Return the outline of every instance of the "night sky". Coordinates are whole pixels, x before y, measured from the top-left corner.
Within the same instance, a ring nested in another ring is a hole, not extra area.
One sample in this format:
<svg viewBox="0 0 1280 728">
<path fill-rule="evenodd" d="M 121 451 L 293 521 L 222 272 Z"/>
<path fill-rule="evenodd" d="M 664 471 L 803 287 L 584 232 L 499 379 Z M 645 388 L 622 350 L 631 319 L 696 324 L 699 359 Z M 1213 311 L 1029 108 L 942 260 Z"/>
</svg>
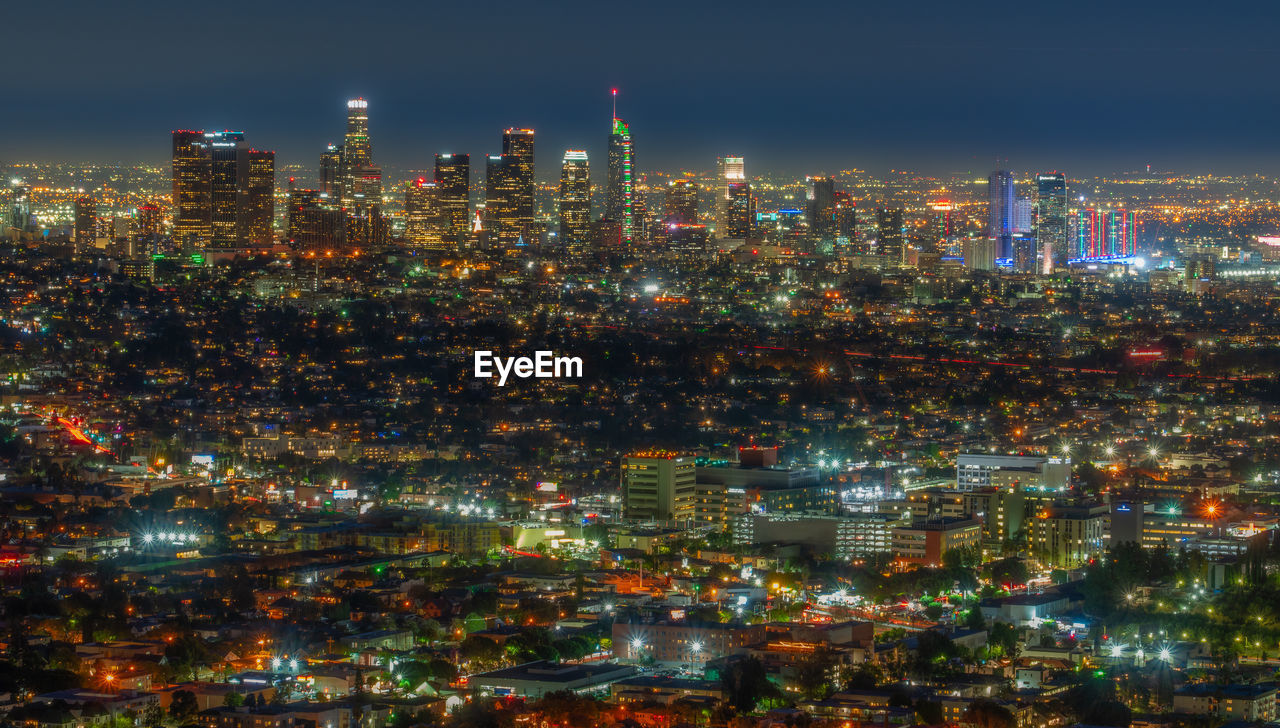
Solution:
<svg viewBox="0 0 1280 728">
<path fill-rule="evenodd" d="M 428 166 L 435 151 L 496 153 L 505 126 L 537 128 L 539 177 L 551 177 L 565 148 L 586 148 L 602 170 L 611 86 L 620 88 L 619 115 L 631 121 L 640 168 L 710 169 L 717 154 L 743 154 L 750 171 L 819 172 L 850 168 L 985 172 L 1000 158 L 1014 170 L 1059 169 L 1078 175 L 1133 169 L 1149 163 L 1158 169 L 1280 172 L 1280 7 L 1268 3 L 1102 2 L 679 2 L 320 2 L 118 3 L 82 0 L 8 3 L 4 15 L 0 160 L 165 161 L 171 128 L 243 128 L 253 146 L 277 150 L 280 164 L 316 165 L 321 147 L 342 137 L 346 97 L 369 98 L 375 161 L 394 167 Z"/>
</svg>

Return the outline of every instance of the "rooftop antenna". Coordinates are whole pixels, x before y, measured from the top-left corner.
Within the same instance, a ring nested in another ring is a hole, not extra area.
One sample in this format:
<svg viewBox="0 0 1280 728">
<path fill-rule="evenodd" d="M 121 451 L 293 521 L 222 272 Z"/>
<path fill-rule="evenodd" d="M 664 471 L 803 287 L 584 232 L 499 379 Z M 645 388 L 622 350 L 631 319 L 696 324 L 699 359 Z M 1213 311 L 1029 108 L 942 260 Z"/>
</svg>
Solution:
<svg viewBox="0 0 1280 728">
<path fill-rule="evenodd" d="M 612 114 L 612 118 L 616 120 L 617 119 L 616 108 L 616 100 L 618 92 L 617 88 L 612 88 L 612 105 L 613 109 Z"/>
</svg>

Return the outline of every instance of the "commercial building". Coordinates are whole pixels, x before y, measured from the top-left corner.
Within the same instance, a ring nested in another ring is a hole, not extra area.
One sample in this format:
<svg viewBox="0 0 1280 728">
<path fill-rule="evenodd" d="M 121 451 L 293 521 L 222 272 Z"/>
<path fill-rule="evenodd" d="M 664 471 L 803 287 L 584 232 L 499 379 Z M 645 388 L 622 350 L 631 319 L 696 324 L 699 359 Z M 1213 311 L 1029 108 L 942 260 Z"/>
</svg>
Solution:
<svg viewBox="0 0 1280 728">
<path fill-rule="evenodd" d="M 627 456 L 623 460 L 621 478 L 624 517 L 662 521 L 692 521 L 695 512 L 696 476 L 696 459 L 691 455 L 662 451 L 650 451 Z"/>
<path fill-rule="evenodd" d="M 934 520 L 918 520 L 909 525 L 892 528 L 892 550 L 895 562 L 904 565 L 917 565 L 936 566 L 941 564 L 945 552 L 960 548 L 978 548 L 981 542 L 981 522 L 976 519 L 956 518 L 943 518 Z"/>
<path fill-rule="evenodd" d="M 736 545 L 757 545 L 771 543 L 797 543 L 806 545 L 816 553 L 838 559 L 850 560 L 878 553 L 887 553 L 892 550 L 894 529 L 911 523 L 910 515 L 885 513 L 862 513 L 847 515 L 829 515 L 794 513 L 754 513 L 741 515 L 733 519 L 733 540 Z"/>
<path fill-rule="evenodd" d="M 956 475 L 957 488 L 962 491 L 982 490 L 994 486 L 1000 488 L 1015 488 L 1025 491 L 1059 492 L 1065 490 L 1069 482 L 1071 470 L 1071 459 L 1064 457 L 992 455 L 976 453 L 962 453 L 957 456 Z"/>
<path fill-rule="evenodd" d="M 434 172 L 438 203 L 452 242 L 459 244 L 465 240 L 470 227 L 470 161 L 469 154 L 436 154 Z"/>
<path fill-rule="evenodd" d="M 764 625 L 745 625 L 716 623 L 702 624 L 664 622 L 651 624 L 615 622 L 612 628 L 612 641 L 615 658 L 636 660 L 651 657 L 658 662 L 699 664 L 733 653 L 742 648 L 765 640 L 766 630 Z"/>
<path fill-rule="evenodd" d="M 586 151 L 576 150 L 566 150 L 563 158 L 558 200 L 560 245 L 572 249 L 583 249 L 590 240 L 590 227 L 591 195 L 589 161 Z"/>
<path fill-rule="evenodd" d="M 566 691 L 582 694 L 604 691 L 614 683 L 634 676 L 637 672 L 636 667 L 611 663 L 561 664 L 543 660 L 528 663 L 471 676 L 468 683 L 477 694 L 503 697 L 517 697 L 537 699 L 548 693 Z"/>
<path fill-rule="evenodd" d="M 621 226 L 621 243 L 628 246 L 634 242 L 636 225 L 634 210 L 636 195 L 634 184 L 636 174 L 633 144 L 628 123 L 617 117 L 615 109 L 608 141 L 608 160 L 605 217 Z"/>
<path fill-rule="evenodd" d="M 1109 508 L 1105 504 L 1090 505 L 1055 505 L 1042 508 L 1034 518 L 1028 519 L 1028 544 L 1032 554 L 1043 563 L 1062 568 L 1074 568 L 1104 554 Z"/>
</svg>

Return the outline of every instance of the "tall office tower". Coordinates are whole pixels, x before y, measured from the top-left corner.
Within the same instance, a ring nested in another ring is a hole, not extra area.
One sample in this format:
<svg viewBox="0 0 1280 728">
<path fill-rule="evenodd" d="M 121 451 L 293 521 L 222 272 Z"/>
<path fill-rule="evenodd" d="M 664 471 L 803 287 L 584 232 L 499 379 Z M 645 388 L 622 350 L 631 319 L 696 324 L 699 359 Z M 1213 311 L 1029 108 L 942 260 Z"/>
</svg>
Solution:
<svg viewBox="0 0 1280 728">
<path fill-rule="evenodd" d="M 635 190 L 634 186 L 636 173 L 633 144 L 628 124 L 616 116 L 616 88 L 613 92 L 615 103 L 611 129 L 608 139 L 608 174 L 606 196 L 605 217 L 620 224 L 622 231 L 622 244 L 631 245 L 635 240 Z"/>
<path fill-rule="evenodd" d="M 240 224 L 239 239 L 253 246 L 269 246 L 274 242 L 273 237 L 275 178 L 275 152 L 245 149 L 238 160 L 239 190 L 238 212 Z"/>
<path fill-rule="evenodd" d="M 698 202 L 699 188 L 695 181 L 684 179 L 670 181 L 666 190 L 665 201 L 665 214 L 664 221 L 666 225 L 697 224 L 698 220 Z"/>
<path fill-rule="evenodd" d="M 837 236 L 835 188 L 834 179 L 827 176 L 814 176 L 809 178 L 810 186 L 808 193 L 808 218 L 811 238 L 819 242 L 834 243 Z"/>
<path fill-rule="evenodd" d="M 97 235 L 97 204 L 96 199 L 90 196 L 83 196 L 75 199 L 74 212 L 74 241 L 77 247 L 81 249 L 94 245 Z"/>
<path fill-rule="evenodd" d="M 629 455 L 623 459 L 621 477 L 624 517 L 665 521 L 687 521 L 693 517 L 696 503 L 696 465 L 694 457 L 664 452 Z"/>
<path fill-rule="evenodd" d="M 176 243 L 189 250 L 206 246 L 211 236 L 210 178 L 211 170 L 209 149 L 203 131 L 177 130 L 172 132 L 173 236 Z"/>
<path fill-rule="evenodd" d="M 728 212 L 730 205 L 730 184 L 746 182 L 744 158 L 740 157 L 721 157 L 717 159 L 715 208 L 714 212 L 717 237 L 728 237 Z"/>
<path fill-rule="evenodd" d="M 470 175 L 469 154 L 436 154 L 435 159 L 434 181 L 437 187 L 437 196 L 439 205 L 447 225 L 449 235 L 455 243 L 461 244 L 468 235 L 470 223 L 469 211 L 470 207 Z"/>
<path fill-rule="evenodd" d="M 382 169 L 373 163 L 368 123 L 368 102 L 361 97 L 347 101 L 348 112 L 346 132 L 342 149 L 341 200 L 344 207 L 364 215 L 372 206 L 381 205 L 382 183 Z"/>
<path fill-rule="evenodd" d="M 836 235 L 837 244 L 846 247 L 850 247 L 856 245 L 857 213 L 856 204 L 849 192 L 842 190 L 836 190 L 833 195 Z"/>
<path fill-rule="evenodd" d="M 438 185 L 422 177 L 408 183 L 406 187 L 404 208 L 406 221 L 405 236 L 406 242 L 409 247 L 440 250 L 453 246 L 445 241 L 449 226 L 439 202 L 440 189 Z"/>
<path fill-rule="evenodd" d="M 899 265 L 905 262 L 904 219 L 904 208 L 893 208 L 881 207 L 876 209 L 877 231 L 877 254 L 885 256 L 888 265 Z"/>
<path fill-rule="evenodd" d="M 329 144 L 321 156 L 319 177 L 320 185 L 319 193 L 325 196 L 336 204 L 342 199 L 342 170 L 343 146 L 339 145 Z"/>
<path fill-rule="evenodd" d="M 1067 240 L 1067 192 L 1065 174 L 1055 172 L 1050 174 L 1041 174 L 1036 176 L 1037 196 L 1035 235 L 1038 248 L 1043 252 L 1043 272 L 1051 272 L 1055 264 L 1065 264 L 1068 257 Z"/>
<path fill-rule="evenodd" d="M 289 192 L 287 237 L 291 244 L 298 249 L 308 251 L 333 251 L 342 247 L 345 233 L 346 216 L 336 203 L 325 198 L 318 190 L 296 189 Z"/>
<path fill-rule="evenodd" d="M 511 209 L 514 216 L 513 222 L 518 229 L 519 234 L 525 237 L 527 242 L 530 226 L 533 222 L 535 212 L 534 189 L 534 130 L 509 128 L 503 134 L 503 156 L 511 186 Z"/>
<path fill-rule="evenodd" d="M 1016 233 L 1013 238 L 1013 246 L 1012 267 L 1015 272 L 1022 273 L 1035 273 L 1036 267 L 1037 251 L 1034 237 L 1026 233 Z"/>
<path fill-rule="evenodd" d="M 926 236 L 927 242 L 933 246 L 933 251 L 941 255 L 958 255 L 953 249 L 952 242 L 956 232 L 953 216 L 955 208 L 954 204 L 948 200 L 942 199 L 929 204 L 930 209 L 935 215 L 931 232 Z"/>
<path fill-rule="evenodd" d="M 752 235 L 755 225 L 755 202 L 752 196 L 749 183 L 743 182 L 730 183 L 728 193 L 728 206 L 726 212 L 726 232 L 725 237 L 735 239 L 745 239 Z"/>
<path fill-rule="evenodd" d="M 514 221 L 515 217 L 511 200 L 513 184 L 510 173 L 510 168 L 503 155 L 487 155 L 486 160 L 485 205 L 483 211 L 483 228 L 488 234 L 490 243 L 513 243 L 517 236 Z"/>
<path fill-rule="evenodd" d="M 145 203 L 137 209 L 136 214 L 139 236 L 144 239 L 154 238 L 160 234 L 160 226 L 162 217 L 159 205 L 152 203 Z"/>
<path fill-rule="evenodd" d="M 209 193 L 211 210 L 210 245 L 215 248 L 235 248 L 241 240 L 240 212 L 242 175 L 240 170 L 244 150 L 244 132 L 221 131 L 205 133 L 205 139 L 209 150 L 211 167 Z"/>
<path fill-rule="evenodd" d="M 559 232 L 561 245 L 570 248 L 584 248 L 589 239 L 591 215 L 591 191 L 588 154 L 584 151 L 576 150 L 566 150 L 563 158 L 559 194 Z"/>
<path fill-rule="evenodd" d="M 990 174 L 988 192 L 989 208 L 988 237 L 996 241 L 996 258 L 1008 258 L 1012 256 L 1012 242 L 1015 229 L 1015 184 L 1011 172 L 1000 170 Z"/>
</svg>

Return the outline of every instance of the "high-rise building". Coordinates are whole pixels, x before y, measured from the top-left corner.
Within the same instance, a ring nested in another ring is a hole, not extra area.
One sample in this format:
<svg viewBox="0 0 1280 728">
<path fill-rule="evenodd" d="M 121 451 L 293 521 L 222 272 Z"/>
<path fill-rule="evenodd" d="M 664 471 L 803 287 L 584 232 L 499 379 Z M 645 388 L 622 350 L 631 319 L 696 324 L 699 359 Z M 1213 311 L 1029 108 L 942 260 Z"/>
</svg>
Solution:
<svg viewBox="0 0 1280 728">
<path fill-rule="evenodd" d="M 319 177 L 320 183 L 319 193 L 325 196 L 335 204 L 341 203 L 342 195 L 342 173 L 343 147 L 339 145 L 329 144 L 321 156 Z"/>
<path fill-rule="evenodd" d="M 716 237 L 729 237 L 728 232 L 728 211 L 731 203 L 730 194 L 730 184 L 746 182 L 744 157 L 719 157 L 717 161 L 716 180 L 715 217 Z"/>
<path fill-rule="evenodd" d="M 1051 271 L 1054 264 L 1065 264 L 1068 257 L 1067 192 L 1065 174 L 1055 172 L 1050 174 L 1041 174 L 1036 176 L 1037 190 L 1035 231 L 1037 245 L 1045 259 L 1043 263 L 1045 269 Z"/>
<path fill-rule="evenodd" d="M 240 228 L 239 239 L 252 246 L 269 246 L 275 241 L 273 236 L 275 180 L 275 152 L 245 149 L 238 160 L 239 188 L 238 212 Z"/>
<path fill-rule="evenodd" d="M 173 236 L 176 243 L 189 249 L 201 248 L 207 245 L 211 236 L 211 216 L 210 181 L 211 169 L 209 148 L 203 131 L 175 130 L 172 134 L 172 168 L 174 217 Z"/>
<path fill-rule="evenodd" d="M 434 181 L 437 187 L 437 197 L 440 208 L 448 227 L 448 232 L 454 242 L 460 244 L 466 239 L 470 224 L 470 173 L 469 154 L 436 154 L 435 159 Z"/>
<path fill-rule="evenodd" d="M 743 181 L 729 184 L 728 193 L 728 203 L 725 220 L 725 237 L 735 239 L 744 239 L 753 235 L 755 216 L 755 205 L 749 183 Z"/>
<path fill-rule="evenodd" d="M 989 202 L 988 237 L 996 241 L 996 258 L 1008 258 L 1012 256 L 1013 235 L 1015 231 L 1015 183 L 1011 173 L 1000 169 L 989 176 L 988 196 Z"/>
<path fill-rule="evenodd" d="M 448 230 L 448 222 L 439 202 L 439 185 L 422 177 L 407 183 L 405 197 L 405 240 L 408 247 L 438 250 L 446 248 L 446 234 Z"/>
<path fill-rule="evenodd" d="M 205 137 L 211 160 L 210 188 L 211 234 L 209 245 L 215 248 L 234 248 L 243 240 L 240 211 L 242 202 L 241 187 L 245 178 L 241 171 L 245 150 L 243 132 L 224 131 L 206 133 Z"/>
<path fill-rule="evenodd" d="M 814 176 L 809 178 L 810 186 L 808 193 L 808 219 L 811 237 L 818 242 L 834 243 L 837 236 L 837 222 L 834 178 L 824 176 Z"/>
<path fill-rule="evenodd" d="M 636 174 L 633 144 L 628 124 L 616 116 L 616 102 L 610 134 L 608 140 L 608 172 L 605 217 L 620 223 L 622 231 L 622 241 L 624 245 L 631 245 L 635 239 L 635 222 L 634 213 L 635 191 L 634 187 Z M 617 95 L 616 88 L 613 93 L 615 100 Z"/>
<path fill-rule="evenodd" d="M 1101 209 L 1087 208 L 1075 212 L 1075 235 L 1069 258 L 1076 259 L 1127 256 L 1131 256 L 1137 253 L 1137 241 L 1138 221 L 1134 212 L 1121 209 Z"/>
<path fill-rule="evenodd" d="M 510 128 L 504 132 L 502 154 L 488 156 L 486 167 L 486 194 L 484 222 L 491 240 L 503 245 L 512 245 L 523 239 L 527 244 L 534 215 L 534 130 Z"/>
<path fill-rule="evenodd" d="M 533 221 L 535 213 L 534 192 L 534 130 L 510 128 L 504 131 L 503 142 L 503 152 L 504 164 L 509 167 L 508 175 L 511 182 L 511 210 L 514 216 L 513 222 L 522 236 L 528 236 L 528 230 Z"/>
<path fill-rule="evenodd" d="M 624 514 L 627 518 L 648 519 L 662 521 L 688 521 L 693 518 L 696 504 L 696 464 L 694 456 L 665 452 L 645 452 L 623 458 L 621 478 Z"/>
<path fill-rule="evenodd" d="M 876 209 L 877 233 L 877 254 L 885 257 L 888 264 L 897 265 L 905 262 L 904 216 L 904 208 L 892 207 L 881 207 Z"/>
<path fill-rule="evenodd" d="M 368 102 L 361 97 L 347 101 L 348 110 L 346 132 L 342 149 L 341 199 L 343 206 L 359 214 L 366 214 L 371 207 L 381 204 L 382 184 L 382 170 L 373 163 L 371 142 L 369 134 Z"/>
<path fill-rule="evenodd" d="M 566 150 L 563 158 L 558 200 L 559 214 L 559 233 L 561 245 L 570 248 L 584 248 L 590 237 L 591 192 L 588 154 L 583 150 Z"/>
<path fill-rule="evenodd" d="M 97 235 L 97 200 L 91 196 L 83 196 L 76 199 L 74 210 L 74 241 L 77 247 L 82 249 L 94 245 Z"/>
<path fill-rule="evenodd" d="M 331 201 L 318 190 L 296 189 L 289 192 L 287 236 L 291 244 L 301 251 L 334 251 L 340 249 L 344 242 L 346 216 L 335 201 Z"/>
<path fill-rule="evenodd" d="M 697 183 L 691 180 L 683 179 L 669 181 L 666 191 L 664 207 L 665 211 L 664 221 L 668 226 L 673 225 L 686 224 L 690 225 L 698 223 L 698 201 L 699 189 Z"/>
<path fill-rule="evenodd" d="M 857 211 L 856 204 L 850 193 L 844 190 L 836 190 L 833 195 L 835 209 L 836 241 L 842 250 L 853 250 L 857 244 Z"/>
</svg>

